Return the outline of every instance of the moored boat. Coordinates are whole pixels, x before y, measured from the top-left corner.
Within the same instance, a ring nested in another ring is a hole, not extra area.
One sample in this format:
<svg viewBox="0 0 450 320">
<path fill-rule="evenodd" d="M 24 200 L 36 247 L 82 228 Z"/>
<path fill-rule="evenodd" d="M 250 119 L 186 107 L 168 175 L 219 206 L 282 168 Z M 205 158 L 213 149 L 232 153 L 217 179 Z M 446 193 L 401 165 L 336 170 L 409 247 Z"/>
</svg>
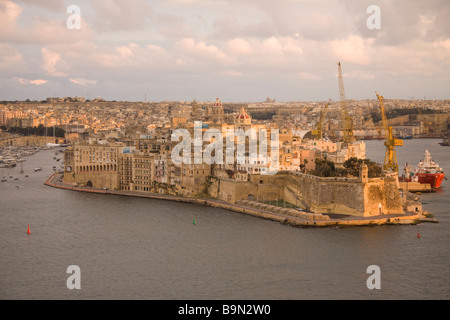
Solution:
<svg viewBox="0 0 450 320">
<path fill-rule="evenodd" d="M 445 137 L 442 142 L 438 143 L 442 146 L 450 146 L 450 140 L 446 137 Z"/>
<path fill-rule="evenodd" d="M 439 164 L 432 160 L 431 154 L 426 149 L 423 160 L 420 161 L 413 173 L 408 163 L 405 169 L 404 181 L 408 181 L 418 182 L 421 184 L 426 184 L 430 185 L 431 189 L 434 190 L 440 188 L 441 184 L 445 177 L 445 174 Z"/>
</svg>

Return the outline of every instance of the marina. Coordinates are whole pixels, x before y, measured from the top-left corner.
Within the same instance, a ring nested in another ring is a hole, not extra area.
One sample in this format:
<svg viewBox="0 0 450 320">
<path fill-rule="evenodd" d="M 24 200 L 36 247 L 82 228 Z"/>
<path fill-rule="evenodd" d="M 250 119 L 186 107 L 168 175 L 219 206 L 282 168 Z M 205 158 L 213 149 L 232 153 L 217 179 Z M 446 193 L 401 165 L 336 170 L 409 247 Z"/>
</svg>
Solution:
<svg viewBox="0 0 450 320">
<path fill-rule="evenodd" d="M 0 168 L 11 168 L 16 167 L 17 164 L 26 160 L 23 158 L 33 155 L 44 148 L 40 147 L 14 147 L 0 147 Z"/>
</svg>

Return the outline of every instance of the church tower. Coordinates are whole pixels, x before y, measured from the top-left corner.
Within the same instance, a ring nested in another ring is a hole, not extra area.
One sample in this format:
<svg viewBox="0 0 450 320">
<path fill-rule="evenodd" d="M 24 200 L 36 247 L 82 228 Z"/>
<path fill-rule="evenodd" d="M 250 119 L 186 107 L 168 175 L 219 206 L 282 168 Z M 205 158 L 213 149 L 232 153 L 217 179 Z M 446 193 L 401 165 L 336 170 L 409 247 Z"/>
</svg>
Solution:
<svg viewBox="0 0 450 320">
<path fill-rule="evenodd" d="M 237 129 L 241 129 L 245 132 L 246 130 L 251 128 L 251 123 L 252 119 L 250 115 L 246 112 L 244 107 L 242 107 L 241 112 L 236 116 L 235 121 L 235 128 Z"/>
<path fill-rule="evenodd" d="M 193 119 L 194 120 L 199 120 L 197 119 L 199 115 L 198 110 L 198 102 L 195 100 L 194 100 L 191 105 L 191 116 Z"/>
<path fill-rule="evenodd" d="M 216 102 L 211 106 L 208 106 L 207 109 L 206 115 L 209 120 L 215 123 L 220 123 L 224 122 L 225 118 L 224 117 L 224 112 L 222 102 L 220 102 L 219 98 L 216 98 Z"/>
</svg>

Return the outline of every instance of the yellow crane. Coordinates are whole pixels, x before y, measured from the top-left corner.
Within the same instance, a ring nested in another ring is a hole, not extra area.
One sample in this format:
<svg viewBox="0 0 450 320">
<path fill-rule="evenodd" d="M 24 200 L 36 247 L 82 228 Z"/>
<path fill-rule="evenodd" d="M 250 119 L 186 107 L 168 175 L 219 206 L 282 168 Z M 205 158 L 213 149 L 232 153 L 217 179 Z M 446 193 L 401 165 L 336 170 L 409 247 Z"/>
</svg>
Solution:
<svg viewBox="0 0 450 320">
<path fill-rule="evenodd" d="M 324 120 L 328 109 L 329 103 L 327 103 L 325 107 L 322 109 L 321 107 L 320 113 L 319 120 L 317 124 L 317 129 L 312 131 L 311 133 L 316 136 L 316 139 L 320 140 L 323 138 L 324 124 Z"/>
<path fill-rule="evenodd" d="M 383 127 L 386 137 L 386 141 L 383 143 L 386 147 L 386 152 L 384 161 L 383 170 L 390 171 L 398 172 L 398 163 L 395 148 L 395 146 L 403 146 L 403 140 L 399 139 L 395 139 L 393 135 L 393 130 L 391 126 L 388 126 L 387 118 L 386 115 L 383 101 L 384 97 L 379 95 L 375 90 L 380 105 Z"/>
<path fill-rule="evenodd" d="M 347 144 L 354 141 L 353 128 L 353 122 L 351 118 L 348 113 L 347 101 L 345 95 L 341 63 L 338 61 L 338 77 L 339 81 L 340 101 L 341 108 L 342 110 L 343 142 Z"/>
</svg>

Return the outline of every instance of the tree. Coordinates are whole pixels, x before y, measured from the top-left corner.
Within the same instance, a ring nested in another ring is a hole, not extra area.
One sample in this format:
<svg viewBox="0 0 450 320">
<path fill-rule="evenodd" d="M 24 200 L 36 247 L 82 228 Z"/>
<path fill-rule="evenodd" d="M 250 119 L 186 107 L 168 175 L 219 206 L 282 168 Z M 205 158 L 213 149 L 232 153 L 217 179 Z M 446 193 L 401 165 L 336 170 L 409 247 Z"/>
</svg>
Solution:
<svg viewBox="0 0 450 320">
<path fill-rule="evenodd" d="M 366 164 L 368 168 L 368 174 L 369 178 L 380 177 L 382 170 L 381 165 L 368 159 L 360 159 L 353 157 L 344 162 L 343 168 L 337 168 L 333 162 L 326 159 L 323 160 L 318 158 L 315 159 L 315 168 L 312 174 L 317 176 L 324 177 L 334 177 L 359 176 L 359 170 L 362 163 Z M 299 166 L 302 168 L 302 165 Z"/>
<path fill-rule="evenodd" d="M 307 158 L 306 160 L 305 158 L 302 165 L 301 163 L 299 166 L 301 171 L 304 173 L 306 172 L 306 166 L 308 162 Z"/>
<path fill-rule="evenodd" d="M 322 177 L 329 177 L 334 176 L 335 168 L 335 166 L 333 162 L 325 159 L 323 160 L 316 158 L 315 161 L 315 168 L 313 172 L 313 176 L 314 175 Z"/>
<path fill-rule="evenodd" d="M 362 160 L 355 157 L 351 157 L 353 158 L 350 158 L 343 163 L 344 168 L 347 170 L 348 174 L 354 176 L 358 176 L 359 174 L 359 168 L 361 164 Z"/>
<path fill-rule="evenodd" d="M 381 175 L 382 170 L 381 165 L 369 159 L 360 159 L 353 157 L 344 162 L 343 166 L 347 170 L 348 174 L 354 176 L 358 176 L 359 174 L 359 169 L 362 163 L 366 164 L 368 168 L 368 176 L 369 178 L 380 177 Z"/>
</svg>

